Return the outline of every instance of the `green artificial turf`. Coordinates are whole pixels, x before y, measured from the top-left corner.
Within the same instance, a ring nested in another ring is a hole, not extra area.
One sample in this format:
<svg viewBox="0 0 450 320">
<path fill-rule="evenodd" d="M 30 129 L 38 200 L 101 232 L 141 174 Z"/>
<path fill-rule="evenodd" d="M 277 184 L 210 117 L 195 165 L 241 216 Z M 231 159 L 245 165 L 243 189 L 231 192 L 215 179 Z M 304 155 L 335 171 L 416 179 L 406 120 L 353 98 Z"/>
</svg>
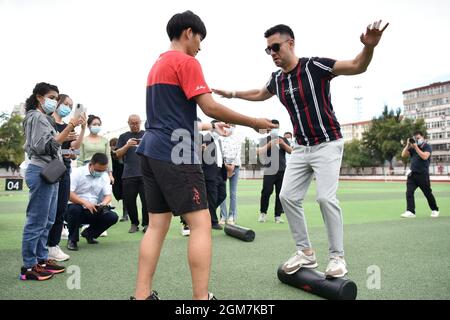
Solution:
<svg viewBox="0 0 450 320">
<path fill-rule="evenodd" d="M 441 217 L 432 220 L 425 198 L 418 189 L 416 193 L 417 218 L 405 220 L 398 217 L 405 209 L 405 184 L 396 182 L 341 182 L 338 194 L 344 214 L 346 258 L 350 272 L 349 277 L 358 285 L 358 299 L 450 299 L 450 183 L 434 183 L 432 187 L 441 211 Z M 0 180 L 0 299 L 127 299 L 134 291 L 139 243 L 143 233 L 128 234 L 129 222 L 118 223 L 108 231 L 108 237 L 99 239 L 100 245 L 89 245 L 82 239 L 79 244 L 80 249 L 77 253 L 65 250 L 66 240 L 62 241 L 61 246 L 72 258 L 63 264 L 80 271 L 80 289 L 69 289 L 67 283 L 73 283 L 73 274 L 65 273 L 43 282 L 25 282 L 17 280 L 21 264 L 21 239 L 27 201 L 27 192 L 3 192 L 4 180 Z M 210 289 L 220 299 L 319 299 L 313 295 L 280 283 L 276 275 L 277 267 L 296 250 L 287 224 L 275 224 L 273 217 L 273 195 L 267 223 L 258 223 L 259 199 L 262 180 L 240 180 L 238 190 L 238 224 L 251 228 L 257 233 L 254 242 L 248 243 L 226 236 L 222 231 L 213 231 L 213 258 Z M 181 226 L 178 219 L 174 219 L 164 246 L 154 281 L 154 287 L 163 299 L 191 299 L 191 281 L 186 256 L 188 238 L 180 236 Z M 313 182 L 304 203 L 312 243 L 317 253 L 320 271 L 324 271 L 327 263 L 327 239 L 321 215 L 315 199 L 315 185 Z M 369 289 L 367 283 L 371 284 L 371 274 L 373 266 L 380 269 L 380 288 Z M 121 215 L 120 203 L 117 210 Z"/>
</svg>

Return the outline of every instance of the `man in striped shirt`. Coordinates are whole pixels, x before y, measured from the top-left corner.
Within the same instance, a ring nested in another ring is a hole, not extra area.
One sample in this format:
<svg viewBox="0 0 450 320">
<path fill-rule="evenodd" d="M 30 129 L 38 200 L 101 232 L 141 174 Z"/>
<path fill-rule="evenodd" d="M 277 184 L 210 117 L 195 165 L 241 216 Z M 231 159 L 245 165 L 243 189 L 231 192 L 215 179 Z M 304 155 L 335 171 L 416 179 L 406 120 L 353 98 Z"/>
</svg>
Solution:
<svg viewBox="0 0 450 320">
<path fill-rule="evenodd" d="M 327 278 L 342 277 L 348 272 L 344 257 L 342 212 L 336 197 L 344 143 L 339 124 L 332 107 L 330 93 L 330 80 L 339 75 L 355 75 L 365 72 L 372 59 L 374 50 L 388 24 L 381 28 L 381 20 L 368 26 L 366 32 L 359 37 L 365 48 L 353 60 L 341 61 L 325 58 L 298 58 L 295 53 L 295 38 L 292 29 L 285 25 L 276 25 L 265 32 L 267 43 L 266 53 L 271 56 L 276 66 L 281 69 L 272 74 L 267 84 L 261 89 L 245 91 L 235 91 L 213 90 L 214 92 L 227 98 L 237 98 L 253 101 L 264 101 L 276 95 L 287 110 L 293 125 L 295 141 L 294 149 L 287 167 L 280 197 L 297 249 L 296 253 L 282 266 L 285 273 L 292 274 L 302 268 L 316 268 L 318 264 L 310 242 L 302 203 L 313 176 L 317 179 L 317 197 L 328 234 L 330 260 L 325 272 Z"/>
</svg>

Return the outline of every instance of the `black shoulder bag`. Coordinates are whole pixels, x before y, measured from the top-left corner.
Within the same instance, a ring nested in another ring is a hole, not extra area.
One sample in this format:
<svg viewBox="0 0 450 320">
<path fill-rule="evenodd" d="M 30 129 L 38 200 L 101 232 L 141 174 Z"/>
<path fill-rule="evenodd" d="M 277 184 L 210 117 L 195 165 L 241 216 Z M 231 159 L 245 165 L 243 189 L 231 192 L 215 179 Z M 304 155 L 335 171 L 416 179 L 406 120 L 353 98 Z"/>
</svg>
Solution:
<svg viewBox="0 0 450 320">
<path fill-rule="evenodd" d="M 67 169 L 63 162 L 56 157 L 55 158 L 52 154 L 52 161 L 48 163 L 46 167 L 41 171 L 40 175 L 47 183 L 52 184 L 53 184 L 59 181 L 59 179 L 63 176 Z"/>
</svg>

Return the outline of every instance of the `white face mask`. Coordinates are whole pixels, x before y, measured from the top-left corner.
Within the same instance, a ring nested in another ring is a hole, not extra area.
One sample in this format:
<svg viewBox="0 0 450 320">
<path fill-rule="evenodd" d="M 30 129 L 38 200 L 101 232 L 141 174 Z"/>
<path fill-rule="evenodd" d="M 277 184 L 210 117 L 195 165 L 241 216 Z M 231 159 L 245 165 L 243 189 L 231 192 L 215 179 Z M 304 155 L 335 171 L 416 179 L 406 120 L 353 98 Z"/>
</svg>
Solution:
<svg viewBox="0 0 450 320">
<path fill-rule="evenodd" d="M 55 112 L 57 104 L 57 101 L 52 99 L 46 98 L 43 104 L 42 103 L 42 107 L 44 111 L 47 115 L 53 114 Z"/>
<path fill-rule="evenodd" d="M 272 129 L 270 133 L 271 136 L 276 136 L 277 138 L 279 131 L 279 129 Z"/>
<path fill-rule="evenodd" d="M 88 129 L 90 129 L 91 133 L 95 135 L 99 133 L 101 131 L 102 127 L 100 126 L 92 126 Z"/>
</svg>

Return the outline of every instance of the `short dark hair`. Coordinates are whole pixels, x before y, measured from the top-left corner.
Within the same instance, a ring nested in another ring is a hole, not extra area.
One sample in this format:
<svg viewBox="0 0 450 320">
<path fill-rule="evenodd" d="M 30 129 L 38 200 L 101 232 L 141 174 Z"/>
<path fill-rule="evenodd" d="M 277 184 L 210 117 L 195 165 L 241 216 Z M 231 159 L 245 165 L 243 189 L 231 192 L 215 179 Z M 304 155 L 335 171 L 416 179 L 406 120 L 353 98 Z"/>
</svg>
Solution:
<svg viewBox="0 0 450 320">
<path fill-rule="evenodd" d="M 294 135 L 290 132 L 285 132 L 284 135 L 289 134 L 291 136 L 292 136 Z"/>
<path fill-rule="evenodd" d="M 39 102 L 37 99 L 37 95 L 43 96 L 51 91 L 56 91 L 59 95 L 59 91 L 57 86 L 48 83 L 42 82 L 36 84 L 32 94 L 26 101 L 25 105 L 25 109 L 27 112 L 31 110 L 36 110 L 39 104 Z"/>
<path fill-rule="evenodd" d="M 95 119 L 99 120 L 100 124 L 102 124 L 102 122 L 100 118 L 101 117 L 99 117 L 95 115 L 89 115 L 88 118 L 87 123 L 89 127 Z"/>
<path fill-rule="evenodd" d="M 166 30 L 171 42 L 174 39 L 179 39 L 183 31 L 189 28 L 193 30 L 194 34 L 200 34 L 203 40 L 206 36 L 207 32 L 204 24 L 200 17 L 193 13 L 193 12 L 189 10 L 182 13 L 178 13 L 173 16 L 169 21 L 167 25 Z"/>
<path fill-rule="evenodd" d="M 95 153 L 92 157 L 90 161 L 91 164 L 95 164 L 106 165 L 108 164 L 108 158 L 106 154 L 102 153 Z"/>
<path fill-rule="evenodd" d="M 279 33 L 282 35 L 289 35 L 292 39 L 296 39 L 295 38 L 294 34 L 292 30 L 289 26 L 283 24 L 279 24 L 269 29 L 264 33 L 264 37 L 267 38 L 277 33 Z"/>
<path fill-rule="evenodd" d="M 279 121 L 275 119 L 273 119 L 271 120 L 272 124 L 278 124 L 279 126 Z"/>
<path fill-rule="evenodd" d="M 416 131 L 414 131 L 413 136 L 417 135 L 421 135 L 423 138 L 424 136 L 422 132 L 423 131 L 418 130 Z"/>
</svg>

